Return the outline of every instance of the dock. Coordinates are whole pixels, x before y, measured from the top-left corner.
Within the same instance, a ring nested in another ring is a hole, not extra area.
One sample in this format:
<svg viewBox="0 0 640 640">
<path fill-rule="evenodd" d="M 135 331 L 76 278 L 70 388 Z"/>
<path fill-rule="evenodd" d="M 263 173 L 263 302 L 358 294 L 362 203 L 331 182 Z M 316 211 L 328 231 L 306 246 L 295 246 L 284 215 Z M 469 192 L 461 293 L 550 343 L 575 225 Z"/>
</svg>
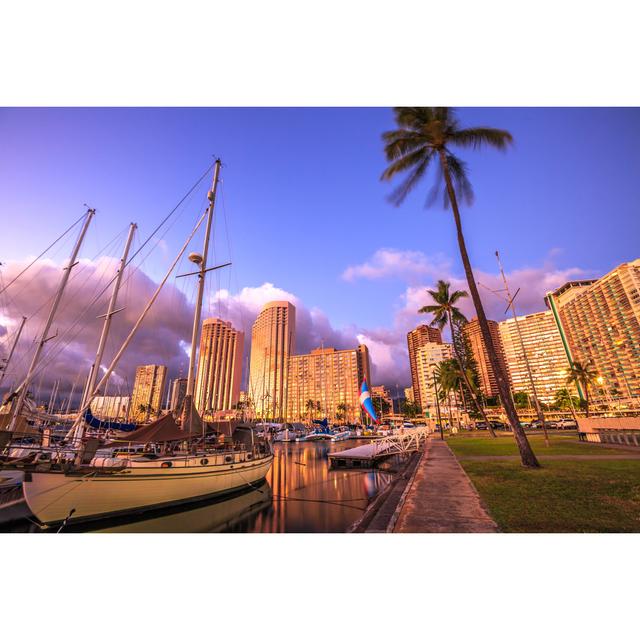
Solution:
<svg viewBox="0 0 640 640">
<path fill-rule="evenodd" d="M 385 458 L 396 454 L 417 451 L 426 440 L 429 433 L 428 428 L 408 429 L 402 433 L 379 438 L 370 443 L 337 452 L 330 453 L 328 457 L 332 468 L 364 468 L 373 467 L 379 461 Z"/>
</svg>

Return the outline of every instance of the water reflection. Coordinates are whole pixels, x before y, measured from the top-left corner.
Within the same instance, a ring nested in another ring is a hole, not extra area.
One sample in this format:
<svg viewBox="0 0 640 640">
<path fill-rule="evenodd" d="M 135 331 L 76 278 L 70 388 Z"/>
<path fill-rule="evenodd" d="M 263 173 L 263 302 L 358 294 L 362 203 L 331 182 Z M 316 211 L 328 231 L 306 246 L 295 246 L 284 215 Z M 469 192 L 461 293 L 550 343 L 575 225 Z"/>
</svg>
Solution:
<svg viewBox="0 0 640 640">
<path fill-rule="evenodd" d="M 278 443 L 274 445 L 274 462 L 265 482 L 257 488 L 248 488 L 242 493 L 229 498 L 213 500 L 188 507 L 183 506 L 146 516 L 129 517 L 96 524 L 69 526 L 66 531 L 94 531 L 119 533 L 138 532 L 146 533 L 163 532 L 169 533 L 190 532 L 343 532 L 362 515 L 368 504 L 389 482 L 398 460 L 391 459 L 377 470 L 330 470 L 328 452 L 353 447 L 360 443 L 354 441 L 334 443 L 320 441 L 305 443 Z"/>
</svg>

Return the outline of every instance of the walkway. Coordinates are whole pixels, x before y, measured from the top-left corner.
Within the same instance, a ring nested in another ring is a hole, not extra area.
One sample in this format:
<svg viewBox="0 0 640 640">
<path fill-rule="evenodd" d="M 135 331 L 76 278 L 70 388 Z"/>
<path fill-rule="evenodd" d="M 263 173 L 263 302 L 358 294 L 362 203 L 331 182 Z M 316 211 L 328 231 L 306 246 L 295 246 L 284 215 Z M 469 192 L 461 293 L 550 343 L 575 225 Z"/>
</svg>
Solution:
<svg viewBox="0 0 640 640">
<path fill-rule="evenodd" d="M 486 533 L 499 531 L 497 526 L 485 510 L 474 487 L 447 444 L 439 439 L 429 439 L 423 454 L 399 512 L 393 531 L 397 533 L 432 533 L 436 532 L 461 533 Z"/>
</svg>

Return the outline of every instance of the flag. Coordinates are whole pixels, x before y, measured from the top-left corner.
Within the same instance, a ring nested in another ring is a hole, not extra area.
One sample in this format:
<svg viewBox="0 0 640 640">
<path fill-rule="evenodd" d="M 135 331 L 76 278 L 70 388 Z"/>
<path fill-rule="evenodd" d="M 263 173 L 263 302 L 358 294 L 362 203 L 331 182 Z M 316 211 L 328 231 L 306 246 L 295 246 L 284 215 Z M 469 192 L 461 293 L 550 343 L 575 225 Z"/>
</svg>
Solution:
<svg viewBox="0 0 640 640">
<path fill-rule="evenodd" d="M 378 421 L 370 394 L 365 377 L 362 382 L 360 398 L 360 403 L 362 408 L 371 418 L 376 424 Z"/>
</svg>

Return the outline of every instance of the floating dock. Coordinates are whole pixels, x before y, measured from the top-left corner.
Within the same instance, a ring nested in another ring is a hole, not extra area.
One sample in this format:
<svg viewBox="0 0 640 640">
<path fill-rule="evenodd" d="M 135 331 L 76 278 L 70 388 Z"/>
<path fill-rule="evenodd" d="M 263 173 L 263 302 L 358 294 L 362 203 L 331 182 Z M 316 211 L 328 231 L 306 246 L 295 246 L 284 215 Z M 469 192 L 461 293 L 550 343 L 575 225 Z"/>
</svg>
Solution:
<svg viewBox="0 0 640 640">
<path fill-rule="evenodd" d="M 427 428 L 410 429 L 403 433 L 380 438 L 371 443 L 336 452 L 329 453 L 328 457 L 333 468 L 366 468 L 374 466 L 381 459 L 400 453 L 405 453 L 418 450 L 426 440 L 429 433 Z"/>
</svg>

